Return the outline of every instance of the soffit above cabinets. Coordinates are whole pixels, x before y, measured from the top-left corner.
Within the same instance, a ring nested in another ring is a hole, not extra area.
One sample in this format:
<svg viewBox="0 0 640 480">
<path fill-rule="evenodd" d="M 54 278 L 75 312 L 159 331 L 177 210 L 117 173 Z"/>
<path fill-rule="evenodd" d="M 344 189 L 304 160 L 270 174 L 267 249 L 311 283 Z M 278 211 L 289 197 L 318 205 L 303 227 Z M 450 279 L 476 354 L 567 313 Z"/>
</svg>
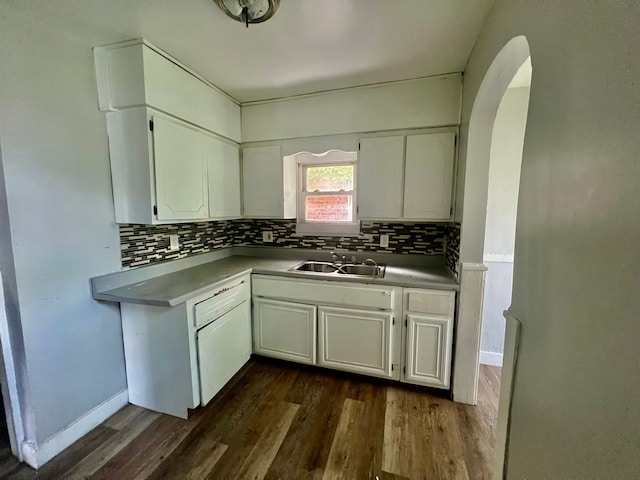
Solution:
<svg viewBox="0 0 640 480">
<path fill-rule="evenodd" d="M 241 102 L 282 97 L 361 85 L 462 71 L 493 0 L 454 1 L 448 0 L 314 0 L 283 0 L 277 14 L 267 22 L 246 27 L 230 19 L 210 0 L 113 0 L 58 0 L 51 2 L 36 0 L 3 0 L 3 5 L 40 20 L 45 28 L 55 29 L 91 47 L 137 38 L 144 38 L 161 48 Z"/>
</svg>

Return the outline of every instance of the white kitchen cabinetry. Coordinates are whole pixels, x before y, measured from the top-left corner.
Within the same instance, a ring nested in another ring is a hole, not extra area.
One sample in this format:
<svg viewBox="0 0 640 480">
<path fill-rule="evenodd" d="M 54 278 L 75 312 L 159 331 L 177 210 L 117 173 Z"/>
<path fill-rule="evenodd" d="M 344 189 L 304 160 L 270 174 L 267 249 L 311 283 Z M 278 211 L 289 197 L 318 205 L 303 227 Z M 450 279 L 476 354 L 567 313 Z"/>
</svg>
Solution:
<svg viewBox="0 0 640 480">
<path fill-rule="evenodd" d="M 455 132 L 412 135 L 407 135 L 405 174 L 404 205 L 404 218 L 412 220 L 445 220 L 450 218 L 455 149 Z"/>
<path fill-rule="evenodd" d="M 254 353 L 306 363 L 312 363 L 329 368 L 400 380 L 401 330 L 400 322 L 393 321 L 400 315 L 402 289 L 397 287 L 326 281 L 302 281 L 298 278 L 258 275 L 252 275 L 254 314 Z M 313 339 L 313 350 L 306 344 Z M 314 354 L 313 359 L 308 355 L 311 350 Z M 314 353 L 317 347 L 318 351 L 317 360 Z"/>
<path fill-rule="evenodd" d="M 145 105 L 155 108 L 237 142 L 241 140 L 240 105 L 218 89 L 204 81 L 167 54 L 148 44 L 138 42 L 94 48 L 100 110 L 111 111 Z"/>
<path fill-rule="evenodd" d="M 319 349 L 318 365 L 362 374 L 389 378 L 393 378 L 392 356 L 392 332 L 393 314 L 389 312 L 381 312 L 333 307 L 319 307 L 318 311 L 319 319 L 318 327 Z"/>
<path fill-rule="evenodd" d="M 213 154 L 209 156 L 208 164 L 209 196 L 209 215 L 211 219 L 236 219 L 241 217 L 241 200 L 239 147 L 214 138 Z"/>
<path fill-rule="evenodd" d="M 403 166 L 404 160 L 404 136 L 393 136 L 364 138 L 360 139 L 360 148 L 358 166 L 358 181 L 357 186 L 358 216 L 362 219 L 397 219 L 402 217 L 404 172 Z"/>
<path fill-rule="evenodd" d="M 183 418 L 188 418 L 188 410 L 207 404 L 224 385 L 249 359 L 251 353 L 250 276 L 245 274 L 217 284 L 209 291 L 174 307 L 121 303 L 121 312 L 129 401 L 136 405 Z"/>
<path fill-rule="evenodd" d="M 316 364 L 316 333 L 317 329 L 316 306 L 289 302 L 269 300 L 257 298 L 253 302 L 254 312 L 253 316 L 254 342 L 253 352 L 266 356 L 294 361 L 299 363 Z"/>
<path fill-rule="evenodd" d="M 243 194 L 243 217 L 248 218 L 272 218 L 283 219 L 296 217 L 296 183 L 297 173 L 295 163 L 291 157 L 283 158 L 280 145 L 274 146 L 248 147 L 242 148 Z"/>
<path fill-rule="evenodd" d="M 447 220 L 451 217 L 452 193 L 455 151 L 455 132 L 443 132 L 373 137 L 361 137 L 358 167 L 358 218 L 368 220 L 403 220 L 414 221 Z"/>
<path fill-rule="evenodd" d="M 212 147 L 215 140 L 194 129 L 177 122 L 159 117 L 155 117 L 151 120 L 153 127 L 151 134 L 153 141 L 153 155 L 156 178 L 156 191 L 157 219 L 163 221 L 205 219 L 209 217 L 209 207 L 207 177 L 208 165 L 208 158 L 212 153 Z"/>
<path fill-rule="evenodd" d="M 406 354 L 402 380 L 409 383 L 447 389 L 450 383 L 450 370 L 452 347 L 455 300 L 455 292 L 447 291 L 412 289 L 404 289 L 404 307 L 406 319 Z"/>
<path fill-rule="evenodd" d="M 250 302 L 245 301 L 217 320 L 197 331 L 197 341 L 201 405 L 206 405 L 239 370 L 249 360 L 251 353 L 251 326 L 248 320 L 251 315 Z"/>
<path fill-rule="evenodd" d="M 147 108 L 142 107 L 107 113 L 107 117 L 116 223 L 156 224 L 198 220 L 238 218 L 240 214 L 239 175 L 239 162 L 237 146 L 181 121 Z"/>
</svg>

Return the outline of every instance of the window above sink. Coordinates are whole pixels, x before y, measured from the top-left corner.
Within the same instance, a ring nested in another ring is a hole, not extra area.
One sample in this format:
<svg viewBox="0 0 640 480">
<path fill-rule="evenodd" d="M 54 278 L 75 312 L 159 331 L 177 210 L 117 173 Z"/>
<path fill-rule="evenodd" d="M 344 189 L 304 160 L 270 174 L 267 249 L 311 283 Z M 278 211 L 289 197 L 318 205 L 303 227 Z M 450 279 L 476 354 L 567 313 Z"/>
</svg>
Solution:
<svg viewBox="0 0 640 480">
<path fill-rule="evenodd" d="M 312 235 L 328 235 L 355 236 L 360 233 L 360 223 L 356 219 L 356 183 L 357 151 L 330 150 L 322 154 L 315 154 L 307 152 L 301 152 L 293 155 L 298 169 L 298 182 L 297 199 L 298 207 L 296 233 Z"/>
</svg>

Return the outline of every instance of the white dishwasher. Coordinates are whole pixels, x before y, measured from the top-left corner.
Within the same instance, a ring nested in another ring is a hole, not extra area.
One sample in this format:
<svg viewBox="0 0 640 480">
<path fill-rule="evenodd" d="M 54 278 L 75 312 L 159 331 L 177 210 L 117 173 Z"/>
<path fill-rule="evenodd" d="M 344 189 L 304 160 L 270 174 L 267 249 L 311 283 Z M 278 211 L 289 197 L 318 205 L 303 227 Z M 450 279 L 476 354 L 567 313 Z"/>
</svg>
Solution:
<svg viewBox="0 0 640 480">
<path fill-rule="evenodd" d="M 197 331 L 197 343 L 200 384 L 201 405 L 205 406 L 242 367 L 249 359 L 251 354 L 250 289 L 248 282 L 244 279 L 225 284 L 211 297 L 206 300 L 195 305 L 195 319 Z"/>
</svg>

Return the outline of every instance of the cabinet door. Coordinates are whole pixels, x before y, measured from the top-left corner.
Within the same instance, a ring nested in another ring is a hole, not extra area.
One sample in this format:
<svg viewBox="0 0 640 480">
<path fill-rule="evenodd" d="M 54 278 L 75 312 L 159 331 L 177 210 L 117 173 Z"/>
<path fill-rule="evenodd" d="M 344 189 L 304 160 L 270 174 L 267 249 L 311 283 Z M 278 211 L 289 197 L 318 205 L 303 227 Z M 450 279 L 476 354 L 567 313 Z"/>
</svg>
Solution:
<svg viewBox="0 0 640 480">
<path fill-rule="evenodd" d="M 392 314 L 388 312 L 372 311 L 327 307 L 318 307 L 319 321 L 318 329 L 319 341 L 319 353 L 318 364 L 326 367 L 381 377 L 392 378 L 391 337 Z"/>
<path fill-rule="evenodd" d="M 451 317 L 409 313 L 407 317 L 407 336 L 406 361 L 404 378 L 406 382 L 441 388 L 449 388 L 452 341 L 452 329 L 453 321 Z"/>
<path fill-rule="evenodd" d="M 284 214 L 283 158 L 279 146 L 270 146 L 268 147 L 253 147 L 243 148 L 242 166 L 243 170 L 243 216 L 249 218 L 282 218 Z"/>
<path fill-rule="evenodd" d="M 229 144 L 217 139 L 211 138 L 211 145 L 212 149 L 208 164 L 209 196 L 209 216 L 214 219 L 233 218 L 240 218 L 240 183 L 239 150 L 237 146 Z"/>
<path fill-rule="evenodd" d="M 250 359 L 251 349 L 250 304 L 246 301 L 200 330 L 197 334 L 201 403 L 204 407 L 240 369 Z"/>
<path fill-rule="evenodd" d="M 311 305 L 260 299 L 254 299 L 253 323 L 254 327 L 254 352 L 261 355 L 294 361 L 299 363 L 316 364 L 316 330 L 317 326 L 316 307 Z"/>
<path fill-rule="evenodd" d="M 158 220 L 177 220 L 204 219 L 208 218 L 208 202 L 207 161 L 210 154 L 210 147 L 212 138 L 194 129 L 161 117 L 153 117 L 154 127 L 153 136 L 155 171 L 156 176 L 157 216 Z"/>
<path fill-rule="evenodd" d="M 361 138 L 358 165 L 357 201 L 358 205 L 358 219 L 398 219 L 402 218 L 404 171 L 403 167 L 404 147 L 404 136 L 391 136 L 387 137 Z"/>
<path fill-rule="evenodd" d="M 447 133 L 412 135 L 407 136 L 405 174 L 404 207 L 404 218 L 419 220 L 449 219 L 451 214 L 451 203 L 455 146 L 455 133 L 447 131 Z"/>
</svg>

